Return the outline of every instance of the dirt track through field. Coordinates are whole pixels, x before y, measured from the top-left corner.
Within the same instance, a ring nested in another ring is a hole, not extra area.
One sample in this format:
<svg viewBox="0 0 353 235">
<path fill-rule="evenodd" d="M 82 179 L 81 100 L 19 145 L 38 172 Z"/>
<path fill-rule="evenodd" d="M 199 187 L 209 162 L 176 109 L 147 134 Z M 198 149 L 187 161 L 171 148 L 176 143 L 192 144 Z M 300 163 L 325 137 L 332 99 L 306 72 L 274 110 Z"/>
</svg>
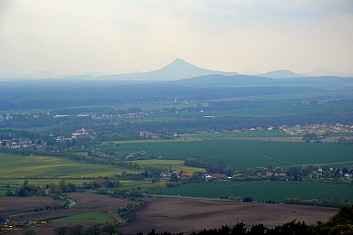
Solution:
<svg viewBox="0 0 353 235">
<path fill-rule="evenodd" d="M 249 228 L 251 225 L 261 223 L 268 227 L 273 227 L 277 225 L 295 220 L 300 221 L 304 221 L 308 224 L 314 224 L 318 221 L 326 221 L 338 211 L 334 208 L 330 208 L 294 205 L 257 203 L 245 203 L 225 201 L 213 201 L 209 200 L 159 198 L 150 200 L 148 205 L 132 214 L 133 219 L 132 223 L 120 227 L 119 230 L 124 234 L 135 234 L 139 232 L 147 233 L 154 229 L 158 232 L 162 232 L 167 231 L 176 233 L 181 232 L 188 233 L 206 228 L 217 228 L 223 225 L 227 225 L 231 226 L 243 221 Z"/>
</svg>

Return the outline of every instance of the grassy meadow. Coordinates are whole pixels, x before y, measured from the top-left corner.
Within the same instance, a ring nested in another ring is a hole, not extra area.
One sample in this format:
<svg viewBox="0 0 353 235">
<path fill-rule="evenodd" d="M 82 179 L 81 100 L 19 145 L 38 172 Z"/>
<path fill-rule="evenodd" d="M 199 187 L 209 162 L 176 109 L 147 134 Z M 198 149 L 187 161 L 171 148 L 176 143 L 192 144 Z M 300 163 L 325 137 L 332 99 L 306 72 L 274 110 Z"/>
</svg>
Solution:
<svg viewBox="0 0 353 235">
<path fill-rule="evenodd" d="M 52 179 L 63 178 L 72 179 L 76 178 L 80 179 L 93 177 L 106 176 L 110 176 L 117 173 L 128 172 L 138 172 L 133 170 L 102 165 L 90 164 L 72 161 L 72 160 L 54 157 L 38 156 L 23 156 L 4 154 L 0 154 L 0 159 L 1 163 L 0 168 L 0 182 L 2 183 L 6 180 L 31 179 Z"/>
<path fill-rule="evenodd" d="M 59 183 L 62 178 L 76 184 L 82 184 L 89 181 L 91 177 L 108 176 L 121 173 L 124 171 L 134 173 L 140 172 L 134 170 L 101 165 L 82 163 L 60 158 L 41 156 L 21 156 L 5 154 L 0 154 L 0 160 L 2 163 L 0 167 L 0 184 L 7 185 L 21 185 L 27 179 L 31 184 L 40 185 L 44 185 L 52 183 Z M 166 169 L 170 169 L 178 171 L 190 172 L 203 171 L 203 168 L 197 168 L 184 166 L 182 160 L 140 160 L 134 162 L 138 163 L 142 168 L 157 167 Z M 122 188 L 126 189 L 145 188 L 161 187 L 165 186 L 165 182 L 155 182 L 153 183 L 149 180 L 138 181 L 128 180 L 121 180 Z M 4 195 L 6 191 L 4 187 L 0 187 L 0 196 Z"/>
<path fill-rule="evenodd" d="M 115 221 L 110 217 L 105 215 L 101 212 L 97 211 L 89 211 L 91 212 L 86 212 L 82 213 L 74 214 L 70 216 L 52 220 L 52 222 L 69 222 L 78 223 L 85 222 L 100 223 L 109 222 L 111 223 Z"/>
<path fill-rule="evenodd" d="M 334 202 L 339 203 L 346 200 L 352 202 L 353 194 L 353 185 L 312 182 L 278 181 L 251 181 L 241 182 L 224 181 L 220 182 L 207 182 L 195 184 L 188 184 L 181 186 L 169 188 L 164 188 L 149 190 L 149 193 L 156 194 L 176 195 L 196 197 L 223 198 L 234 196 L 243 198 L 246 197 L 251 197 L 256 201 L 269 201 L 269 200 L 281 202 L 286 198 L 302 198 L 305 200 L 317 199 L 321 202 Z"/>
<path fill-rule="evenodd" d="M 137 163 L 140 167 L 145 168 L 147 168 L 156 167 L 174 171 L 193 172 L 191 173 L 198 172 L 206 170 L 204 168 L 200 168 L 185 166 L 183 160 L 158 160 L 152 159 L 154 160 L 140 160 L 132 161 L 133 163 Z"/>
</svg>

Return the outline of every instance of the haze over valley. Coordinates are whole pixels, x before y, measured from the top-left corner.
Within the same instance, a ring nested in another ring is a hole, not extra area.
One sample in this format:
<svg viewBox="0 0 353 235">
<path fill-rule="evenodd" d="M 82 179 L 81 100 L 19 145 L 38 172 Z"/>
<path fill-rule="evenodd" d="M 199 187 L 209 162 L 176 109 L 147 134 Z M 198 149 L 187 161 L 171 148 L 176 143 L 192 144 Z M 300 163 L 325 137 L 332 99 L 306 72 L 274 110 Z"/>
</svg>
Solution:
<svg viewBox="0 0 353 235">
<path fill-rule="evenodd" d="M 237 1 L 104 1 L 88 0 L 64 1 L 2 0 L 0 7 L 0 234 L 53 234 L 57 235 L 72 234 L 283 234 L 352 234 L 353 218 L 353 61 L 352 40 L 353 5 L 351 1 Z"/>
</svg>

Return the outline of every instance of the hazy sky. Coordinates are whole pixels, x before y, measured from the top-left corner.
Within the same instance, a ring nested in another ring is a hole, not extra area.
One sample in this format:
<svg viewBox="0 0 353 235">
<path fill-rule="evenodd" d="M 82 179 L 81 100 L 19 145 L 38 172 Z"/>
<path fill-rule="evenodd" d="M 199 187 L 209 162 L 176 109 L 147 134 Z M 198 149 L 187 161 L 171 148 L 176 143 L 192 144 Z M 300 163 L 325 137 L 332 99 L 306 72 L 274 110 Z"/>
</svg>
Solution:
<svg viewBox="0 0 353 235">
<path fill-rule="evenodd" d="M 320 68 L 326 68 L 340 72 L 353 73 L 353 0 L 187 0 L 0 0 L 0 73 L 14 72 L 19 73 L 28 73 L 41 70 L 62 74 L 75 74 L 91 72 L 122 73 L 136 71 L 148 71 L 157 69 L 167 64 L 176 58 L 181 58 L 200 67 L 218 70 L 242 72 L 248 70 L 263 72 L 279 69 L 289 69 L 296 72 L 305 72 Z"/>
</svg>

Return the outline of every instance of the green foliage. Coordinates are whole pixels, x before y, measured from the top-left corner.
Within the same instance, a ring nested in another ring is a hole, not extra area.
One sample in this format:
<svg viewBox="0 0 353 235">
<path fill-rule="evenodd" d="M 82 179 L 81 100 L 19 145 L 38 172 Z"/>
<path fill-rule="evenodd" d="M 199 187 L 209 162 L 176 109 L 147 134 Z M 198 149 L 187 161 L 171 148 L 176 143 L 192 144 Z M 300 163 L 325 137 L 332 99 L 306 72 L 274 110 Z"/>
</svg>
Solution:
<svg viewBox="0 0 353 235">
<path fill-rule="evenodd" d="M 15 194 L 11 189 L 7 189 L 7 192 L 6 190 L 5 196 L 15 196 Z"/>
<path fill-rule="evenodd" d="M 241 197 L 239 196 L 229 196 L 228 199 L 231 200 L 239 202 L 242 201 Z"/>
<path fill-rule="evenodd" d="M 303 202 L 303 198 L 285 198 L 283 202 L 286 204 L 299 204 Z"/>
<path fill-rule="evenodd" d="M 198 157 L 191 157 L 187 158 L 184 162 L 184 165 L 189 166 L 195 167 L 199 167 L 204 168 L 206 164 Z"/>
<path fill-rule="evenodd" d="M 245 197 L 243 200 L 243 202 L 253 202 L 253 201 L 252 197 Z"/>
<path fill-rule="evenodd" d="M 173 182 L 178 182 L 179 178 L 178 180 L 178 175 L 177 174 L 173 172 L 170 177 L 170 181 Z"/>
<path fill-rule="evenodd" d="M 120 182 L 118 181 L 117 177 L 113 176 L 111 177 L 96 177 L 91 181 L 87 183 L 84 183 L 85 188 L 88 189 L 99 189 L 103 187 L 108 188 L 113 188 L 118 187 L 120 186 Z"/>
<path fill-rule="evenodd" d="M 332 226 L 343 225 L 353 225 L 353 206 L 349 207 L 344 207 L 340 209 L 338 213 L 331 218 L 330 219 L 327 223 L 328 224 Z"/>
<path fill-rule="evenodd" d="M 143 192 L 139 190 L 115 190 L 112 195 L 112 196 L 120 198 L 142 198 L 143 196 Z"/>
<path fill-rule="evenodd" d="M 26 180 L 22 186 L 18 189 L 16 190 L 15 195 L 21 197 L 39 196 L 45 195 L 45 193 L 43 189 L 38 186 L 34 185 L 30 185 L 27 180 Z"/>
<path fill-rule="evenodd" d="M 309 142 L 312 141 L 319 140 L 323 138 L 321 135 L 321 138 L 318 134 L 309 132 L 310 133 L 306 133 L 303 137 L 303 141 Z"/>
<path fill-rule="evenodd" d="M 75 192 L 77 188 L 76 185 L 70 182 L 66 182 L 68 181 L 62 179 L 59 184 L 60 189 L 62 193 Z"/>
<path fill-rule="evenodd" d="M 167 182 L 166 185 L 166 187 L 176 187 L 182 185 L 180 183 L 176 182 Z"/>
<path fill-rule="evenodd" d="M 114 225 L 110 223 L 104 223 L 106 224 L 101 224 L 90 226 L 85 228 L 84 226 L 80 225 L 56 228 L 55 231 L 55 235 L 102 235 L 100 234 L 109 235 L 118 234 L 116 229 Z"/>
</svg>

